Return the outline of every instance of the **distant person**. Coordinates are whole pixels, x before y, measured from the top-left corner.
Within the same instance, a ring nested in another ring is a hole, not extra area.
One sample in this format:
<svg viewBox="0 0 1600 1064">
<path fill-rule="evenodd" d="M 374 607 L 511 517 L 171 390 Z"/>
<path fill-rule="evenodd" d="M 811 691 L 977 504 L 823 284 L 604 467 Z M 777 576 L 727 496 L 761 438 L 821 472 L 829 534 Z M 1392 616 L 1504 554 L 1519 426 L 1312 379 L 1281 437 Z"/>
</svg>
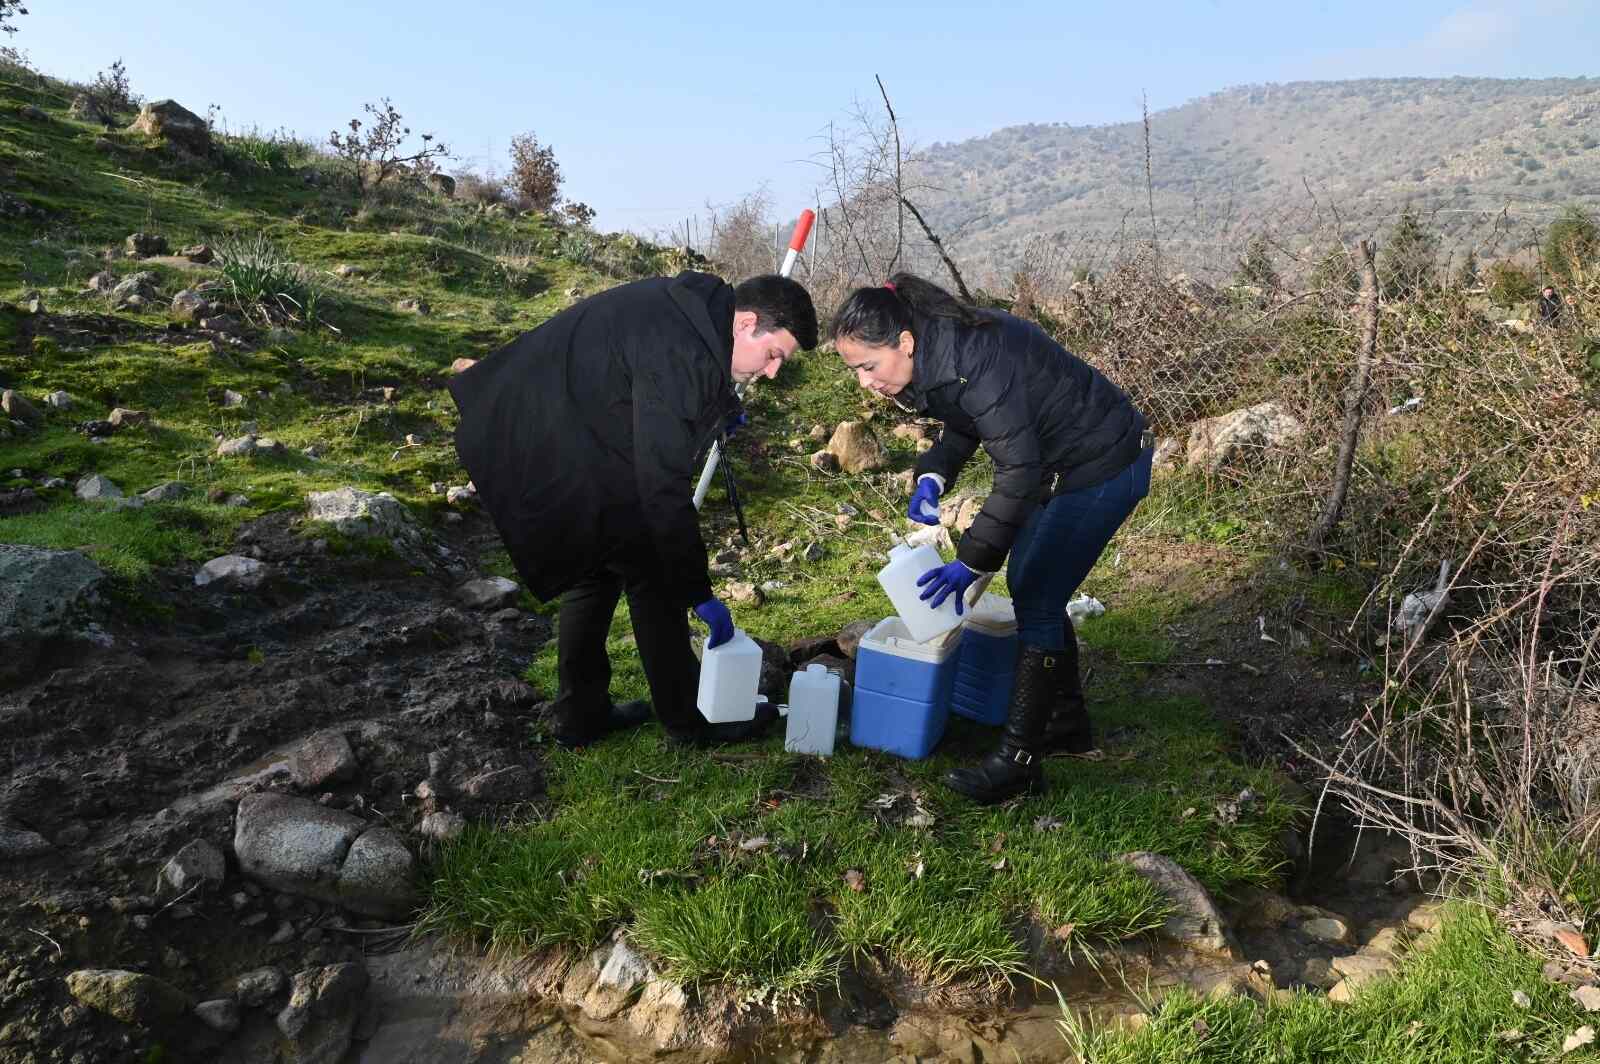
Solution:
<svg viewBox="0 0 1600 1064">
<path fill-rule="evenodd" d="M 831 331 L 841 357 L 862 386 L 945 423 L 939 442 L 920 458 L 908 517 L 927 524 L 938 523 L 938 499 L 981 443 L 994 463 L 993 488 L 951 562 L 922 574 L 923 598 L 936 607 L 953 594 L 960 614 L 966 597 L 1006 563 L 1021 643 L 1008 715 L 997 751 L 975 766 L 956 769 L 945 778 L 948 786 L 980 802 L 997 802 L 1043 785 L 1042 760 L 1052 751 L 1086 752 L 1094 747 L 1091 723 L 1084 704 L 1076 641 L 1065 607 L 1108 543 L 1149 489 L 1153 449 L 1145 419 L 1120 389 L 1033 324 L 1003 312 L 970 308 L 927 280 L 901 272 L 884 285 L 852 292 L 835 316 Z"/>
<path fill-rule="evenodd" d="M 565 746 L 582 746 L 649 719 L 651 706 L 642 702 L 613 705 L 606 643 L 618 602 L 624 592 L 655 715 L 673 740 L 696 746 L 759 737 L 776 717 L 772 710 L 749 722 L 709 724 L 697 708 L 698 667 L 690 647 L 689 609 L 710 628 L 709 646 L 719 646 L 735 634 L 730 612 L 712 593 L 691 487 L 696 460 L 740 413 L 733 385 L 775 375 L 796 349 L 816 346 L 817 326 L 812 300 L 799 283 L 776 275 L 756 277 L 732 287 L 713 275 L 686 271 L 673 278 L 652 278 L 613 288 L 572 306 L 452 379 L 449 388 L 460 410 L 457 451 L 525 584 L 541 601 L 560 596 L 557 639 L 558 695 L 551 708 L 551 734 Z"/>
<path fill-rule="evenodd" d="M 1559 324 L 1563 309 L 1561 298 L 1553 286 L 1547 285 L 1541 291 L 1538 301 L 1538 310 L 1540 323 L 1547 326 L 1554 326 Z"/>
</svg>

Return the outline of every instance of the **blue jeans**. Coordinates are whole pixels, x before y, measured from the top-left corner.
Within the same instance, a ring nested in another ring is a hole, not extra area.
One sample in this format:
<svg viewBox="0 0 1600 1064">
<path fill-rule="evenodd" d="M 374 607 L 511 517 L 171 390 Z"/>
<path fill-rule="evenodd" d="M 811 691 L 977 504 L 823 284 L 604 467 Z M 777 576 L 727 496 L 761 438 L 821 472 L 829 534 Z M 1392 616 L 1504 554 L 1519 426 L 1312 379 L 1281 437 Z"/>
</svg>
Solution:
<svg viewBox="0 0 1600 1064">
<path fill-rule="evenodd" d="M 1035 512 L 1018 535 L 1008 560 L 1007 581 L 1013 600 L 1021 643 L 1049 650 L 1064 649 L 1066 636 L 1065 607 L 1118 529 L 1149 491 L 1153 448 L 1146 448 L 1127 469 L 1099 485 L 1057 495 Z"/>
</svg>

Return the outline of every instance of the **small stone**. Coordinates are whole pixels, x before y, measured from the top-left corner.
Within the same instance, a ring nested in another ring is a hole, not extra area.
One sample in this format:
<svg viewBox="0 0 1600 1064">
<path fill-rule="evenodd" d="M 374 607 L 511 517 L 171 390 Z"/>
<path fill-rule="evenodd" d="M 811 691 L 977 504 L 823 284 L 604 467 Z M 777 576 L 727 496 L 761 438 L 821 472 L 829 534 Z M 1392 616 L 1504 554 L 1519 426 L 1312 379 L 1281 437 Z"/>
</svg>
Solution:
<svg viewBox="0 0 1600 1064">
<path fill-rule="evenodd" d="M 108 479 L 98 474 L 90 474 L 80 479 L 75 486 L 75 493 L 78 498 L 89 501 L 105 501 L 122 498 L 123 494 L 120 488 Z"/>
<path fill-rule="evenodd" d="M 282 921 L 268 941 L 268 945 L 280 945 L 288 943 L 294 939 L 296 932 L 293 923 L 289 921 Z"/>
<path fill-rule="evenodd" d="M 809 461 L 812 468 L 822 473 L 837 473 L 840 469 L 839 459 L 831 452 L 823 450 L 813 453 L 810 457 Z"/>
<path fill-rule="evenodd" d="M 365 276 L 366 272 L 363 268 L 352 264 L 345 263 L 335 267 L 332 272 L 337 276 L 342 278 L 351 279 L 360 278 Z"/>
<path fill-rule="evenodd" d="M 856 474 L 883 468 L 888 462 L 887 454 L 881 443 L 866 424 L 862 421 L 847 421 L 839 424 L 830 438 L 826 451 L 834 455 L 839 466 L 845 473 Z"/>
<path fill-rule="evenodd" d="M 806 546 L 801 554 L 805 561 L 813 563 L 821 561 L 825 555 L 825 550 L 820 542 L 813 541 Z"/>
<path fill-rule="evenodd" d="M 235 983 L 235 992 L 241 1004 L 250 1007 L 261 1007 L 283 990 L 287 979 L 280 969 L 271 966 L 257 969 L 240 976 Z"/>
<path fill-rule="evenodd" d="M 521 591 L 520 585 L 506 577 L 495 576 L 471 580 L 458 588 L 455 593 L 457 600 L 467 607 L 473 609 L 500 609 L 509 606 L 519 598 Z"/>
<path fill-rule="evenodd" d="M 291 757 L 288 763 L 291 777 L 296 786 L 308 790 L 317 789 L 329 784 L 344 782 L 355 775 L 359 764 L 344 732 L 329 730 L 307 738 Z"/>
<path fill-rule="evenodd" d="M 1348 1004 L 1354 999 L 1356 988 L 1348 978 L 1340 981 L 1327 992 L 1327 1000 L 1337 1003 Z"/>
<path fill-rule="evenodd" d="M 215 254 L 212 248 L 204 244 L 185 246 L 181 252 L 182 256 L 190 262 L 197 264 L 209 264 L 214 260 Z"/>
<path fill-rule="evenodd" d="M 156 503 L 174 501 L 188 495 L 190 491 L 189 485 L 180 481 L 169 481 L 142 492 L 139 497 L 150 503 Z"/>
<path fill-rule="evenodd" d="M 246 397 L 240 393 L 229 389 L 223 389 L 222 398 L 224 407 L 232 408 L 244 405 L 246 401 Z"/>
<path fill-rule="evenodd" d="M 1393 927 L 1384 927 L 1374 934 L 1363 948 L 1363 952 L 1393 956 L 1399 953 L 1401 946 L 1400 933 L 1398 929 Z"/>
<path fill-rule="evenodd" d="M 1394 963 L 1390 958 L 1358 953 L 1350 955 L 1334 957 L 1331 961 L 1332 970 L 1349 979 L 1365 980 L 1394 971 Z"/>
<path fill-rule="evenodd" d="M 130 1024 L 148 1028 L 161 1028 L 187 1013 L 190 1007 L 187 996 L 169 984 L 152 976 L 129 971 L 84 969 L 72 972 L 66 978 L 67 990 L 82 1004 Z"/>
<path fill-rule="evenodd" d="M 203 839 L 195 839 L 178 851 L 163 868 L 159 876 L 161 885 L 174 894 L 182 894 L 191 889 L 206 884 L 219 885 L 224 881 L 226 868 L 222 853 L 211 843 Z"/>
<path fill-rule="evenodd" d="M 1523 1009 L 1531 1009 L 1532 1005 L 1532 999 L 1527 993 L 1521 990 L 1516 990 L 1512 992 L 1512 1001 L 1514 1006 Z"/>
<path fill-rule="evenodd" d="M 228 1033 L 238 1030 L 242 1022 L 241 1011 L 237 1002 L 225 998 L 203 1002 L 195 1007 L 195 1016 L 208 1027 L 219 1032 Z"/>
<path fill-rule="evenodd" d="M 112 410 L 107 419 L 111 424 L 120 428 L 141 425 L 148 422 L 150 416 L 145 412 L 118 407 Z"/>
<path fill-rule="evenodd" d="M 425 301 L 414 298 L 407 298 L 397 301 L 395 308 L 403 312 L 412 313 L 422 316 L 427 316 L 431 314 L 431 306 Z"/>
<path fill-rule="evenodd" d="M 49 393 L 45 398 L 46 404 L 55 409 L 62 410 L 70 410 L 73 405 L 73 401 L 69 393 L 59 390 Z"/>
<path fill-rule="evenodd" d="M 236 457 L 249 456 L 255 452 L 257 444 L 257 438 L 253 435 L 247 435 L 227 440 L 219 444 L 216 452 L 219 457 Z"/>
<path fill-rule="evenodd" d="M 446 501 L 453 506 L 466 506 L 474 504 L 477 499 L 477 493 L 475 489 L 469 486 L 452 486 L 446 492 Z"/>
<path fill-rule="evenodd" d="M 41 835 L 32 831 L 0 824 L 0 858 L 10 862 L 40 857 L 53 852 L 53 846 Z"/>
<path fill-rule="evenodd" d="M 1319 917 L 1303 921 L 1298 928 L 1301 933 L 1317 941 L 1335 944 L 1346 943 L 1349 938 L 1349 928 L 1343 921 L 1333 917 Z"/>
<path fill-rule="evenodd" d="M 441 843 L 453 841 L 461 836 L 466 826 L 466 820 L 459 815 L 448 811 L 436 811 L 424 817 L 419 827 L 420 833 L 431 840 Z"/>
<path fill-rule="evenodd" d="M 171 302 L 170 313 L 176 319 L 182 321 L 195 321 L 207 315 L 210 303 L 204 295 L 192 289 L 184 289 L 175 294 Z"/>
<path fill-rule="evenodd" d="M 1341 980 L 1341 976 L 1335 972 L 1328 959 L 1320 957 L 1313 957 L 1305 960 L 1298 980 L 1304 984 L 1326 990 L 1331 988 Z"/>
<path fill-rule="evenodd" d="M 0 395 L 0 411 L 10 418 L 31 425 L 41 424 L 44 416 L 21 394 L 11 389 L 5 389 Z"/>
<path fill-rule="evenodd" d="M 214 585 L 242 590 L 253 590 L 259 588 L 271 574 L 270 567 L 255 558 L 238 555 L 226 555 L 208 561 L 194 576 L 195 587 L 206 587 Z"/>
<path fill-rule="evenodd" d="M 166 238 L 158 235 L 141 232 L 136 232 L 127 237 L 125 243 L 125 250 L 127 255 L 132 258 L 144 258 L 168 254 L 169 248 Z"/>
<path fill-rule="evenodd" d="M 1411 909 L 1406 918 L 1408 924 L 1417 930 L 1426 932 L 1435 930 L 1439 926 L 1443 909 L 1443 903 L 1437 902 L 1424 902 Z"/>
<path fill-rule="evenodd" d="M 746 582 L 735 582 L 727 585 L 727 595 L 729 600 L 736 604 L 759 606 L 764 604 L 766 600 L 765 593 L 754 584 Z"/>
</svg>

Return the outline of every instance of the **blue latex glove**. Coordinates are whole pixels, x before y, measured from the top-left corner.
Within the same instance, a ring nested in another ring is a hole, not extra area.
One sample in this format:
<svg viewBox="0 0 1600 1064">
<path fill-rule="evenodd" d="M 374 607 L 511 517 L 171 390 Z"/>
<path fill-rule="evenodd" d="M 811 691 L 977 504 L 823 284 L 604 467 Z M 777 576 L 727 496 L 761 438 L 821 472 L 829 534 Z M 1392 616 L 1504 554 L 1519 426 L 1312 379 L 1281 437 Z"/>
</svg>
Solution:
<svg viewBox="0 0 1600 1064">
<path fill-rule="evenodd" d="M 963 615 L 966 593 L 969 587 L 979 579 L 979 575 L 959 561 L 952 561 L 944 565 L 927 571 L 917 581 L 918 585 L 925 588 L 919 597 L 923 601 L 929 601 L 930 606 L 936 609 L 952 594 L 956 595 L 955 611 L 958 616 Z"/>
<path fill-rule="evenodd" d="M 940 524 L 938 502 L 940 495 L 940 489 L 938 481 L 928 475 L 918 479 L 909 504 L 907 514 L 911 520 L 932 526 Z"/>
<path fill-rule="evenodd" d="M 743 409 L 738 409 L 728 415 L 723 425 L 723 438 L 731 438 L 738 429 L 749 422 L 748 416 Z"/>
<path fill-rule="evenodd" d="M 731 615 L 727 607 L 713 596 L 694 607 L 694 611 L 701 621 L 706 624 L 710 632 L 710 638 L 707 644 L 707 649 L 718 647 L 732 639 L 735 629 Z"/>
</svg>

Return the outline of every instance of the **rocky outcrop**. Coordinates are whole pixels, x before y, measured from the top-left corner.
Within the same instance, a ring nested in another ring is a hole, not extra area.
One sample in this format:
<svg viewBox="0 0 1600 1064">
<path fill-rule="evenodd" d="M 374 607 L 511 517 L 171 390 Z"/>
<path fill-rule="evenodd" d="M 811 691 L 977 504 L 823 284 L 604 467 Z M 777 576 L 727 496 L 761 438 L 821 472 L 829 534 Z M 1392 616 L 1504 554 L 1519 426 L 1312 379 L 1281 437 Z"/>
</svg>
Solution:
<svg viewBox="0 0 1600 1064">
<path fill-rule="evenodd" d="M 373 827 L 359 817 L 306 800 L 277 794 L 252 794 L 240 800 L 233 843 L 241 871 L 247 876 L 273 889 L 327 901 L 369 916 L 398 919 L 407 916 L 416 905 L 415 861 L 398 834 L 386 827 Z"/>
</svg>

